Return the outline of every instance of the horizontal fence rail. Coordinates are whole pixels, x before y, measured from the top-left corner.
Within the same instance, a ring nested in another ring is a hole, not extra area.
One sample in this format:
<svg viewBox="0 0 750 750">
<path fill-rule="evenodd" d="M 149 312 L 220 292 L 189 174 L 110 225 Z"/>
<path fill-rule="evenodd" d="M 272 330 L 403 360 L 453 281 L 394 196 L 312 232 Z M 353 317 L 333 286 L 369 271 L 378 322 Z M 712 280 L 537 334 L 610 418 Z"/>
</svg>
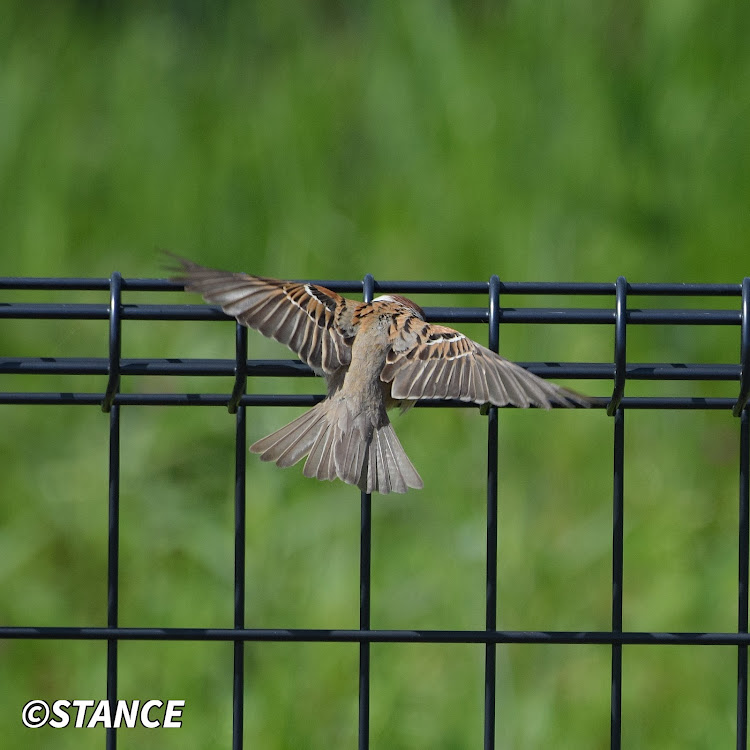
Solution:
<svg viewBox="0 0 750 750">
<path fill-rule="evenodd" d="M 499 326 L 522 324 L 608 326 L 612 328 L 613 358 L 602 362 L 520 362 L 539 376 L 598 381 L 604 394 L 595 404 L 612 418 L 614 437 L 612 535 L 612 628 L 607 631 L 510 631 L 497 629 L 497 408 L 488 409 L 486 628 L 479 630 L 381 630 L 371 628 L 371 510 L 369 494 L 361 493 L 359 629 L 250 629 L 245 622 L 245 525 L 246 409 L 263 406 L 310 406 L 323 398 L 319 395 L 245 393 L 248 379 L 311 377 L 312 370 L 297 360 L 248 358 L 247 330 L 236 325 L 235 359 L 122 358 L 122 328 L 130 321 L 227 321 L 219 307 L 197 304 L 142 304 L 138 295 L 182 291 L 179 285 L 159 279 L 125 279 L 115 272 L 110 279 L 0 278 L 0 317 L 9 320 L 108 320 L 109 338 L 106 350 L 89 357 L 18 356 L 0 350 L 0 383 L 21 383 L 24 376 L 80 376 L 83 383 L 91 375 L 106 380 L 103 392 L 51 389 L 39 391 L 0 390 L 0 404 L 98 406 L 110 416 L 107 627 L 68 627 L 0 626 L 0 640 L 103 640 L 108 643 L 106 689 L 109 700 L 117 698 L 118 643 L 122 641 L 224 641 L 234 643 L 232 748 L 243 747 L 244 644 L 248 642 L 349 642 L 359 644 L 359 748 L 369 748 L 370 644 L 378 642 L 412 643 L 479 644 L 485 648 L 484 748 L 495 747 L 497 644 L 596 644 L 611 647 L 611 748 L 620 748 L 622 725 L 622 647 L 637 644 L 725 646 L 737 648 L 737 748 L 747 748 L 748 550 L 749 546 L 748 479 L 750 475 L 750 419 L 746 407 L 750 392 L 750 278 L 736 284 L 628 283 L 623 277 L 612 283 L 504 282 L 493 276 L 488 282 L 377 281 L 370 274 L 361 281 L 312 281 L 336 291 L 370 300 L 377 293 L 477 295 L 482 303 L 473 307 L 424 307 L 427 320 L 454 325 L 474 323 L 487 326 L 490 348 L 497 350 Z M 625 414 L 630 409 L 727 410 L 740 418 L 737 632 L 627 632 L 622 628 L 624 430 Z M 119 525 L 120 409 L 133 405 L 168 406 L 220 406 L 236 415 L 234 566 L 234 626 L 226 629 L 119 627 Z M 634 326 L 735 326 L 738 330 L 737 360 L 714 363 L 664 362 L 632 362 L 627 359 L 626 332 Z M 122 379 L 133 376 L 235 378 L 228 393 L 121 393 Z M 627 395 L 629 381 L 733 381 L 736 393 L 729 397 Z M 29 292 L 69 293 L 68 302 L 29 302 L 22 299 Z M 547 307 L 508 307 L 517 296 L 551 299 Z M 418 407 L 476 408 L 463 402 L 424 400 Z M 79 302 L 79 293 L 109 295 L 109 301 Z M 108 728 L 106 743 L 110 750 L 116 747 L 116 731 Z M 597 298 L 598 307 L 580 307 L 583 298 Z M 717 307 L 719 297 L 730 300 Z M 691 307 L 700 298 L 703 307 Z"/>
<path fill-rule="evenodd" d="M 547 644 L 570 645 L 593 644 L 613 645 L 710 646 L 747 646 L 750 642 L 750 633 L 637 632 L 587 631 L 435 630 L 343 629 L 337 630 L 315 629 L 245 628 L 221 629 L 217 628 L 81 627 L 22 627 L 0 627 L 0 638 L 19 640 L 85 640 L 162 641 L 267 642 L 404 643 Z"/>
</svg>

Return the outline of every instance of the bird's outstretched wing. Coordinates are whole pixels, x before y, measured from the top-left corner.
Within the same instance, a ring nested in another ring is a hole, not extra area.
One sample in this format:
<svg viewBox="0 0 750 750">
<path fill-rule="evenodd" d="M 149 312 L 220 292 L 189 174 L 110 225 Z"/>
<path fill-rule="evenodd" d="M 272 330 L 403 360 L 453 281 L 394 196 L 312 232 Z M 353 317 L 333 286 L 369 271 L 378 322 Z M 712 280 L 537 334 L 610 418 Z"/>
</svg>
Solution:
<svg viewBox="0 0 750 750">
<path fill-rule="evenodd" d="M 454 329 L 428 323 L 411 314 L 397 317 L 394 341 L 380 379 L 391 384 L 391 394 L 394 399 L 415 400 L 424 398 L 453 399 L 481 404 L 489 403 L 498 406 L 512 405 L 518 407 L 536 406 L 548 409 L 555 404 L 563 406 L 590 406 L 591 402 L 588 398 L 545 380 L 491 351 Z"/>
<path fill-rule="evenodd" d="M 347 299 L 324 287 L 311 284 L 290 282 L 246 274 L 209 269 L 169 253 L 180 264 L 172 280 L 184 284 L 186 291 L 200 292 L 206 301 L 219 304 L 226 313 L 245 325 L 286 345 L 318 373 L 330 373 L 351 362 L 351 339 L 357 331 L 353 322 L 354 312 L 360 303 Z"/>
</svg>

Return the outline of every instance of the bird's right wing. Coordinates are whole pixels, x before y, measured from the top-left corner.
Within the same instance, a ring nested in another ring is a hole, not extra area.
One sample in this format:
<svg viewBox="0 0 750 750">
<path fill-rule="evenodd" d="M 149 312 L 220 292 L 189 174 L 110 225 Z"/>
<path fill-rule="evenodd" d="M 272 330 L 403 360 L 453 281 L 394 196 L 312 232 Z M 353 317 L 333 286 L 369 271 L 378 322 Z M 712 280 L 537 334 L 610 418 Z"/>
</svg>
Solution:
<svg viewBox="0 0 750 750">
<path fill-rule="evenodd" d="M 318 373 L 330 373 L 351 362 L 351 340 L 357 331 L 352 318 L 359 303 L 347 299 L 324 287 L 311 284 L 284 281 L 241 273 L 234 273 L 206 268 L 185 259 L 169 254 L 179 262 L 178 274 L 171 280 L 184 284 L 186 291 L 199 292 L 206 301 L 219 304 L 226 313 L 245 325 L 286 345 Z"/>
<path fill-rule="evenodd" d="M 391 383 L 393 399 L 412 401 L 424 398 L 453 399 L 481 404 L 489 403 L 498 406 L 512 405 L 518 407 L 536 406 L 548 409 L 555 404 L 563 406 L 590 406 L 592 402 L 587 397 L 549 382 L 482 346 L 458 331 L 444 326 L 427 323 L 414 316 L 404 316 L 397 327 L 398 332 L 381 374 L 381 380 Z"/>
</svg>

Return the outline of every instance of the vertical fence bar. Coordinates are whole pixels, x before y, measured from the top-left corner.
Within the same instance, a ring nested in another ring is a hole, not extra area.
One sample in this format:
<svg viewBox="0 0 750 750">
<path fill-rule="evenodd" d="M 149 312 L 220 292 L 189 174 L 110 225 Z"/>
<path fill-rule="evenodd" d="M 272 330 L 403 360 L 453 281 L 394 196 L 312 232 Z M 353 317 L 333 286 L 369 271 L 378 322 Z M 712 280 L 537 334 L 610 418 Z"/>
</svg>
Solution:
<svg viewBox="0 0 750 750">
<path fill-rule="evenodd" d="M 107 626 L 113 628 L 118 626 L 119 608 L 119 500 L 120 478 L 120 407 L 114 402 L 120 383 L 121 335 L 121 300 L 122 278 L 118 272 L 113 272 L 110 281 L 109 333 L 109 364 L 108 381 L 104 398 L 102 402 L 102 410 L 109 413 L 108 511 L 108 561 L 107 584 Z M 117 699 L 118 643 L 117 639 L 107 639 L 106 694 L 110 707 L 115 706 Z M 106 728 L 105 743 L 107 750 L 116 750 L 117 739 L 116 728 L 111 726 Z"/>
<path fill-rule="evenodd" d="M 498 408 L 490 405 L 488 414 L 487 484 L 486 490 L 487 510 L 486 559 L 486 618 L 485 627 L 489 632 L 497 629 L 497 555 L 498 533 Z M 496 644 L 488 642 L 485 648 L 484 750 L 494 750 L 495 744 L 496 709 Z M 489 284 L 489 333 L 488 342 L 490 350 L 497 352 L 499 348 L 499 330 L 500 308 L 499 292 L 500 282 L 498 275 L 492 275 Z"/>
<path fill-rule="evenodd" d="M 361 630 L 370 630 L 371 560 L 371 494 L 361 491 L 360 557 L 360 622 L 359 626 Z M 370 642 L 362 641 L 359 648 L 359 703 L 358 746 L 359 750 L 368 750 L 369 746 L 370 683 Z"/>
<path fill-rule="evenodd" d="M 748 600 L 750 529 L 749 512 L 750 446 L 750 410 L 744 409 L 741 415 L 740 446 L 739 526 L 738 633 L 748 633 Z M 748 651 L 746 645 L 739 645 L 738 650 L 737 704 L 737 750 L 746 750 L 747 746 L 748 671 Z"/>
<path fill-rule="evenodd" d="M 627 318 L 627 280 L 621 276 L 616 281 L 615 348 L 614 357 L 615 365 L 613 394 L 607 409 L 607 414 L 614 417 L 613 482 L 613 540 L 612 563 L 612 631 L 616 634 L 622 633 L 623 582 L 624 492 L 624 410 L 620 404 L 624 395 L 627 363 L 626 350 Z M 613 750 L 620 750 L 622 717 L 622 644 L 613 644 L 611 663 L 611 714 L 610 745 Z"/>
<path fill-rule="evenodd" d="M 740 464 L 738 550 L 738 633 L 748 633 L 748 604 L 750 531 L 748 486 L 750 471 L 750 413 L 746 407 L 750 393 L 750 277 L 745 277 L 742 282 L 741 321 L 741 353 L 740 388 L 738 398 L 733 409 L 733 416 L 741 416 L 740 439 Z M 737 717 L 736 746 L 738 750 L 747 750 L 748 670 L 748 653 L 746 645 L 739 645 L 738 650 L 737 689 Z"/>
<path fill-rule="evenodd" d="M 624 528 L 623 524 L 624 506 L 624 411 L 621 407 L 616 410 L 614 421 L 614 463 L 613 486 L 613 557 L 612 580 L 612 633 L 622 633 L 623 579 L 623 542 Z M 622 644 L 612 644 L 611 697 L 611 738 L 610 743 L 612 750 L 619 750 L 621 746 L 622 692 Z"/>
<path fill-rule="evenodd" d="M 120 407 L 116 404 L 110 408 L 109 432 L 108 527 L 108 566 L 107 587 L 108 591 L 107 626 L 113 628 L 118 626 L 119 578 L 119 495 L 120 473 Z M 117 699 L 117 685 L 118 641 L 114 639 L 107 639 L 107 680 L 106 689 L 107 699 L 111 708 L 115 706 Z M 109 726 L 106 730 L 106 750 L 116 750 L 116 728 Z"/>
<path fill-rule="evenodd" d="M 748 606 L 750 530 L 749 509 L 750 445 L 750 413 L 746 407 L 750 391 L 750 277 L 744 277 L 742 284 L 741 327 L 741 359 L 740 392 L 732 414 L 741 417 L 740 438 L 740 464 L 738 554 L 738 633 L 748 633 Z M 737 693 L 737 729 L 736 746 L 738 750 L 747 750 L 748 671 L 748 653 L 746 645 L 739 645 L 738 650 Z"/>
<path fill-rule="evenodd" d="M 246 517 L 245 465 L 246 459 L 246 407 L 238 406 L 236 414 L 236 451 L 235 474 L 235 536 L 234 591 L 234 629 L 241 629 L 245 627 L 245 563 Z M 233 737 L 232 744 L 233 750 L 241 750 L 243 746 L 244 724 L 244 640 L 234 640 L 233 702 Z"/>
<path fill-rule="evenodd" d="M 361 630 L 369 630 L 371 626 L 370 612 L 371 592 L 371 495 L 363 491 L 361 495 L 360 544 L 360 622 L 359 626 Z M 370 642 L 362 641 L 359 647 L 359 685 L 358 746 L 359 750 L 369 750 L 370 698 Z M 372 302 L 374 290 L 374 277 L 370 274 L 366 274 L 363 281 L 363 298 L 366 303 Z"/>
<path fill-rule="evenodd" d="M 238 404 L 246 388 L 247 370 L 247 328 L 239 323 L 236 326 L 236 367 L 234 388 L 228 403 L 228 411 L 236 415 L 235 431 L 234 536 L 234 629 L 241 629 L 245 628 L 245 595 L 246 591 L 245 568 L 246 528 L 246 483 L 245 479 L 247 454 L 246 421 L 246 407 Z M 244 739 L 244 661 L 245 643 L 241 640 L 235 640 L 233 646 L 233 715 L 232 746 L 233 750 L 242 750 Z"/>
</svg>

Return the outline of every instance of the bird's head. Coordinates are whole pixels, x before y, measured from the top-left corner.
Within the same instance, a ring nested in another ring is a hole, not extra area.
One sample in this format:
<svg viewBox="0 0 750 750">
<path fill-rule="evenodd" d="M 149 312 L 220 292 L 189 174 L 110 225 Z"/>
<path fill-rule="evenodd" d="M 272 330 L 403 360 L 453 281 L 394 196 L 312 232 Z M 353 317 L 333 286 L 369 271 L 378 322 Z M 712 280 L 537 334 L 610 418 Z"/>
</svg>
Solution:
<svg viewBox="0 0 750 750">
<path fill-rule="evenodd" d="M 421 307 L 411 300 L 400 295 L 383 295 L 373 299 L 374 303 L 379 301 L 396 303 L 406 308 L 415 315 L 422 320 L 426 320 L 425 314 Z"/>
</svg>

